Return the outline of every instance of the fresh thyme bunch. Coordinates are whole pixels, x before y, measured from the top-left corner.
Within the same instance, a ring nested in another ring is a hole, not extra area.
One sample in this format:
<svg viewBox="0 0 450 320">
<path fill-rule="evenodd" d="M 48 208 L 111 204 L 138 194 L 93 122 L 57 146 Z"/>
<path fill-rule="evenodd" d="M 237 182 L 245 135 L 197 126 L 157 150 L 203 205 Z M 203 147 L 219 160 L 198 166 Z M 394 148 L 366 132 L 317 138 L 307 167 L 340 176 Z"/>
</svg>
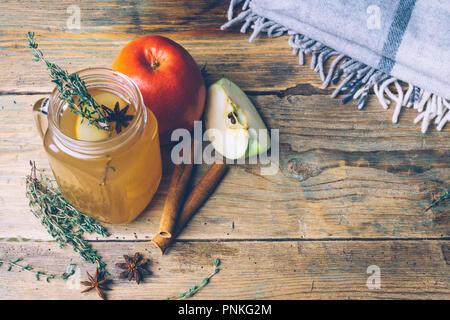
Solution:
<svg viewBox="0 0 450 320">
<path fill-rule="evenodd" d="M 105 228 L 92 218 L 84 215 L 75 208 L 64 198 L 59 190 L 54 187 L 52 181 L 42 175 L 38 178 L 35 163 L 30 161 L 31 168 L 31 172 L 26 179 L 26 194 L 29 200 L 30 207 L 34 215 L 38 218 L 49 233 L 59 244 L 61 248 L 68 244 L 72 246 L 74 251 L 79 253 L 81 257 L 85 260 L 96 264 L 100 270 L 104 270 L 106 265 L 97 253 L 83 237 L 83 233 L 96 233 L 104 237 L 110 236 Z"/>
<path fill-rule="evenodd" d="M 109 126 L 103 108 L 97 104 L 87 91 L 84 81 L 80 79 L 79 75 L 76 73 L 70 74 L 65 70 L 62 69 L 57 65 L 45 59 L 43 54 L 34 39 L 34 32 L 27 32 L 28 47 L 31 48 L 34 56 L 34 61 L 38 62 L 40 61 L 44 63 L 50 72 L 51 80 L 56 86 L 60 94 L 60 98 L 68 103 L 69 108 L 76 114 L 80 114 L 84 118 L 88 120 L 90 124 L 94 125 L 101 129 L 109 130 Z M 78 103 L 75 102 L 74 97 L 78 97 Z"/>
</svg>

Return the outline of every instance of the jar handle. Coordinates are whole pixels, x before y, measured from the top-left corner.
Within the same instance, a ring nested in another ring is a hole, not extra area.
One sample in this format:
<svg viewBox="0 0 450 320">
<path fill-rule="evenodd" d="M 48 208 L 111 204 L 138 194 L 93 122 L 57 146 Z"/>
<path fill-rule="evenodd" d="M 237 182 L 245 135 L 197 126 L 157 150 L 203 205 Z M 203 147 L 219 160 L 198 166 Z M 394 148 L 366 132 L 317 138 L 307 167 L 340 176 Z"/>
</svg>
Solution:
<svg viewBox="0 0 450 320">
<path fill-rule="evenodd" d="M 34 121 L 41 137 L 43 140 L 46 131 L 48 127 L 47 116 L 48 112 L 49 100 L 48 98 L 42 98 L 35 102 L 34 106 L 33 107 L 33 113 Z"/>
</svg>

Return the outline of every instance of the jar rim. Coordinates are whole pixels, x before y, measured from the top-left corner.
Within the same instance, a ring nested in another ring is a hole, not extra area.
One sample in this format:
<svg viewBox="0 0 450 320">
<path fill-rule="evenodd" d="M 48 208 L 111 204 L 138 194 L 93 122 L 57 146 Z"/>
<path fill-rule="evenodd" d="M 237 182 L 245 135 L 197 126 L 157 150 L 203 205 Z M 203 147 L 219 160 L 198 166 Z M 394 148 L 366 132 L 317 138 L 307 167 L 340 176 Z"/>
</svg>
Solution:
<svg viewBox="0 0 450 320">
<path fill-rule="evenodd" d="M 86 77 L 92 77 L 94 80 L 96 76 L 115 81 L 120 80 L 121 84 L 124 84 L 129 92 L 127 92 L 127 98 L 131 100 L 136 108 L 136 114 L 122 133 L 109 139 L 97 141 L 86 141 L 73 138 L 61 131 L 57 122 L 57 115 L 64 101 L 60 97 L 58 89 L 55 87 L 50 96 L 48 118 L 49 125 L 54 131 L 55 136 L 68 148 L 77 152 L 95 155 L 100 153 L 103 154 L 107 151 L 111 151 L 118 148 L 140 131 L 141 134 L 147 124 L 147 111 L 152 112 L 145 107 L 142 95 L 138 87 L 134 81 L 123 73 L 108 68 L 100 67 L 93 67 L 80 70 L 74 73 L 79 75 L 82 81 L 86 81 Z M 156 124 L 153 129 L 158 130 Z M 144 123 L 140 130 L 142 120 Z"/>
</svg>

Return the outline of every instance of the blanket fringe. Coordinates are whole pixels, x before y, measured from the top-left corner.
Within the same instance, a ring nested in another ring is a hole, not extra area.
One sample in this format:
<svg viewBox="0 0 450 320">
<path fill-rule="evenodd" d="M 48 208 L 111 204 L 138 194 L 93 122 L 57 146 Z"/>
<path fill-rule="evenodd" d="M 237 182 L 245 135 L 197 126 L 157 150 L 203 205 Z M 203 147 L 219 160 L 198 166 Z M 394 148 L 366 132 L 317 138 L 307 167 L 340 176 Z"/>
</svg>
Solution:
<svg viewBox="0 0 450 320">
<path fill-rule="evenodd" d="M 273 38 L 288 34 L 289 38 L 288 43 L 293 49 L 293 54 L 299 56 L 299 64 L 304 65 L 306 53 L 312 55 L 310 68 L 319 73 L 322 83 L 322 88 L 326 88 L 331 84 L 337 84 L 337 88 L 330 95 L 334 98 L 343 94 L 342 103 L 344 104 L 353 99 L 357 101 L 357 110 L 363 109 L 366 104 L 369 91 L 372 89 L 382 107 L 386 110 L 393 106 L 392 122 L 397 124 L 402 108 L 414 108 L 420 113 L 414 120 L 416 124 L 421 122 L 421 130 L 424 134 L 433 122 L 438 132 L 442 130 L 446 123 L 450 121 L 450 101 L 411 84 L 408 84 L 408 89 L 404 91 L 399 80 L 383 72 L 342 54 L 306 36 L 290 30 L 275 22 L 260 16 L 252 11 L 250 4 L 251 0 L 231 0 L 228 12 L 228 22 L 221 26 L 222 30 L 238 23 L 242 23 L 241 32 L 245 33 L 250 29 L 254 29 L 249 38 L 250 43 L 261 33 L 266 33 L 268 37 Z M 234 13 L 239 4 L 242 4 L 240 13 L 235 17 Z M 328 70 L 326 70 L 326 62 L 332 60 Z"/>
</svg>

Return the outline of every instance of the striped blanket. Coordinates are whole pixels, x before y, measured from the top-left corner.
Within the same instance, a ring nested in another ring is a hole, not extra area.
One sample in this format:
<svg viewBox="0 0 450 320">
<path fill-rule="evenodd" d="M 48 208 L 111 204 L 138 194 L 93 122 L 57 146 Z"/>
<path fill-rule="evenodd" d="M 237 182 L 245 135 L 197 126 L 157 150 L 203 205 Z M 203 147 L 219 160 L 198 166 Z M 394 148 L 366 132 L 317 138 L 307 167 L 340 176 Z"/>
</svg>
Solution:
<svg viewBox="0 0 450 320">
<path fill-rule="evenodd" d="M 332 94 L 333 98 L 341 95 L 343 104 L 353 99 L 357 100 L 357 109 L 364 108 L 370 89 L 374 92 L 383 108 L 393 110 L 392 122 L 396 123 L 403 108 L 416 109 L 419 113 L 413 122 L 421 124 L 422 133 L 426 131 L 432 124 L 440 131 L 450 119 L 450 0 L 358 0 L 232 0 L 228 11 L 228 22 L 221 27 L 225 29 L 236 23 L 242 23 L 241 33 L 253 29 L 250 40 L 254 40 L 260 33 L 266 33 L 268 37 L 277 37 L 288 33 L 290 45 L 302 65 L 306 54 L 312 54 L 311 68 L 319 73 L 325 88 L 334 83 L 337 87 Z"/>
</svg>

